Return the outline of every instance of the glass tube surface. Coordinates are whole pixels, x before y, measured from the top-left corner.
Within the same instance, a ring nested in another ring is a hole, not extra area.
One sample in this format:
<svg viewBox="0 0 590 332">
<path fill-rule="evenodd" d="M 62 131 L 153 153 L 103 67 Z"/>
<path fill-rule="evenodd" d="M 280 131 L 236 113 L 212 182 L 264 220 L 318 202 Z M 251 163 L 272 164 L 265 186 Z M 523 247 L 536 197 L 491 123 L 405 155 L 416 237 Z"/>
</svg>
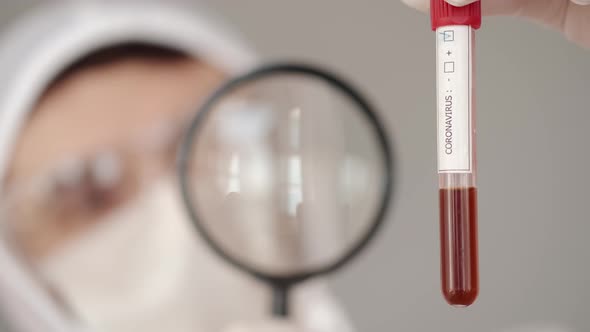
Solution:
<svg viewBox="0 0 590 332">
<path fill-rule="evenodd" d="M 438 155 L 441 261 L 441 273 L 442 291 L 448 303 L 455 306 L 467 306 L 472 304 L 477 297 L 479 289 L 478 258 L 476 158 L 473 68 L 474 31 L 470 26 L 457 25 L 437 28 L 437 71 Z"/>
</svg>

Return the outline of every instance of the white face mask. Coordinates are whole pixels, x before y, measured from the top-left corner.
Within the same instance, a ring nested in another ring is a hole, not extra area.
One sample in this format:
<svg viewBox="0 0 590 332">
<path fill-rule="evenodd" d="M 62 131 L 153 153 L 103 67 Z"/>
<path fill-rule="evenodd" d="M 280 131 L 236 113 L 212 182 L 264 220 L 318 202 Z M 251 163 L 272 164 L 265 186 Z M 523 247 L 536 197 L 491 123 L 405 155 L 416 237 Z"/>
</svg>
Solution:
<svg viewBox="0 0 590 332">
<path fill-rule="evenodd" d="M 153 186 L 131 204 L 107 217 L 94 229 L 41 263 L 40 272 L 61 294 L 83 320 L 93 329 L 103 332 L 154 331 L 180 332 L 217 331 L 233 320 L 264 318 L 269 302 L 263 285 L 246 277 L 213 255 L 198 236 L 187 218 L 182 206 L 177 187 L 172 178 L 166 178 Z"/>
</svg>

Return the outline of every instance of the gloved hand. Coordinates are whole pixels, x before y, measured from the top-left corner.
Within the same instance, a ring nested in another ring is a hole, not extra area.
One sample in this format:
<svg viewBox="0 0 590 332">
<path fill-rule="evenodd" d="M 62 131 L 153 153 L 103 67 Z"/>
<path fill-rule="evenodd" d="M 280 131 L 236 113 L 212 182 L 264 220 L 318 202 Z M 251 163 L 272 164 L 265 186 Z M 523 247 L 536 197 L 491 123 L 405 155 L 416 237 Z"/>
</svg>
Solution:
<svg viewBox="0 0 590 332">
<path fill-rule="evenodd" d="M 590 0 L 481 0 L 483 15 L 508 15 L 528 18 L 555 28 L 563 32 L 568 39 L 585 47 L 590 48 L 590 5 Z M 429 9 L 430 0 L 401 0 L 410 6 L 425 12 Z M 464 6 L 477 0 L 445 0 L 449 3 L 456 6 Z"/>
</svg>

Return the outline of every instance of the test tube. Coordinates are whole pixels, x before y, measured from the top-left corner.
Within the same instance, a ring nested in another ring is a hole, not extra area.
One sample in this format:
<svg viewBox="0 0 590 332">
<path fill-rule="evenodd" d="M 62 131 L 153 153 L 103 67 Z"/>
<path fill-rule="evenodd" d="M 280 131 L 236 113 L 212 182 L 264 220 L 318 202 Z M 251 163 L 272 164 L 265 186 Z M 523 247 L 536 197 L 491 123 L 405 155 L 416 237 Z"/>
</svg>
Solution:
<svg viewBox="0 0 590 332">
<path fill-rule="evenodd" d="M 436 31 L 438 135 L 437 133 L 440 213 L 441 268 L 442 292 L 448 303 L 454 306 L 469 306 L 476 300 L 479 289 L 478 256 L 476 158 L 474 84 L 474 31 L 481 26 L 481 10 L 479 1 L 463 7 L 455 7 L 442 0 L 431 0 L 431 21 L 433 30 Z"/>
</svg>

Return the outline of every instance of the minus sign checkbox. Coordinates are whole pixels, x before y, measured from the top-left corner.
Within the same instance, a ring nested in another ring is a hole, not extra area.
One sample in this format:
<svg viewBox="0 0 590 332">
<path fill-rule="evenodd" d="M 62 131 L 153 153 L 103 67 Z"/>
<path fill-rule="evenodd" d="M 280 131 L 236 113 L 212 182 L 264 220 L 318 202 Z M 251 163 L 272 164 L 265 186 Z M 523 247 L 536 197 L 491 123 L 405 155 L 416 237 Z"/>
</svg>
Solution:
<svg viewBox="0 0 590 332">
<path fill-rule="evenodd" d="M 444 62 L 444 73 L 454 73 L 455 69 L 455 65 L 454 61 L 450 61 L 452 62 Z"/>
</svg>

